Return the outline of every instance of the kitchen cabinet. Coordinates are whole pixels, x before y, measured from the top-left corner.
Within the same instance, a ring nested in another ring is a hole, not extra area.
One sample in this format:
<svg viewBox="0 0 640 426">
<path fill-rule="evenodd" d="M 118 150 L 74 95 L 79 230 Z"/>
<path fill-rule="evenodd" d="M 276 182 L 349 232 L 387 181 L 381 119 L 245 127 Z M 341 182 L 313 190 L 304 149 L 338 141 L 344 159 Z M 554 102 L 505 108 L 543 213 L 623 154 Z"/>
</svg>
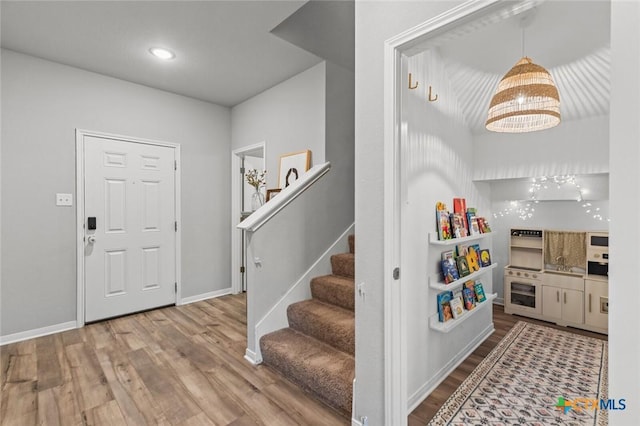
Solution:
<svg viewBox="0 0 640 426">
<path fill-rule="evenodd" d="M 596 329 L 595 331 L 599 331 L 604 333 L 608 333 L 608 282 L 605 280 L 585 279 L 584 306 L 585 304 L 585 324 Z"/>
<path fill-rule="evenodd" d="M 544 272 L 542 291 L 542 312 L 544 318 L 553 319 L 559 324 L 570 325 L 579 325 L 584 323 L 584 281 L 582 276 L 578 276 L 549 272 Z"/>
</svg>

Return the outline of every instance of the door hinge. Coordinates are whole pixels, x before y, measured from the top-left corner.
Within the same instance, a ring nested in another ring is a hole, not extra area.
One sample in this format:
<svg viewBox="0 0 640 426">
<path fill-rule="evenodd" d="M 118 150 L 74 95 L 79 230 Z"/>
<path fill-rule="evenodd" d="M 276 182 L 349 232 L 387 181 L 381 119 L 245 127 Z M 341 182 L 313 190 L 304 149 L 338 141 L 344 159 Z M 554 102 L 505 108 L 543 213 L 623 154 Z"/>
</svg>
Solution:
<svg viewBox="0 0 640 426">
<path fill-rule="evenodd" d="M 245 267 L 243 266 L 240 267 L 240 272 L 243 273 L 245 273 Z"/>
<path fill-rule="evenodd" d="M 173 283 L 176 284 L 174 286 L 174 290 L 177 295 L 177 282 Z"/>
<path fill-rule="evenodd" d="M 174 170 L 177 170 L 177 160 L 174 160 Z"/>
<path fill-rule="evenodd" d="M 177 221 L 174 222 L 175 228 L 175 232 L 177 232 L 178 226 L 177 225 Z"/>
<path fill-rule="evenodd" d="M 245 168 L 243 167 L 240 168 L 240 173 L 244 175 L 245 171 Z"/>
<path fill-rule="evenodd" d="M 393 278 L 394 280 L 398 280 L 400 276 L 400 269 L 399 267 L 395 267 L 393 271 Z"/>
</svg>

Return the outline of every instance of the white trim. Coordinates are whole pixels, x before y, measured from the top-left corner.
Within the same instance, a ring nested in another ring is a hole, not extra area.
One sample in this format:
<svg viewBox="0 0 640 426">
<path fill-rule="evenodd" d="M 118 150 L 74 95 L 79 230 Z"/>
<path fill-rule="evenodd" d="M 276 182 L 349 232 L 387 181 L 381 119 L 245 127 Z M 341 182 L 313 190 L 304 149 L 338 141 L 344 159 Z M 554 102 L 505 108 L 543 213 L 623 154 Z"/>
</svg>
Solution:
<svg viewBox="0 0 640 426">
<path fill-rule="evenodd" d="M 493 323 L 490 323 L 481 334 L 472 341 L 434 375 L 434 377 L 418 389 L 408 400 L 408 408 L 407 412 L 410 413 L 428 397 L 438 386 L 441 383 L 464 361 L 468 355 L 476 349 L 495 331 Z"/>
<path fill-rule="evenodd" d="M 241 160 L 242 154 L 260 149 L 262 149 L 263 155 L 263 169 L 266 169 L 266 140 L 258 143 L 234 150 L 231 155 L 231 251 L 232 290 L 234 294 L 242 292 L 242 282 L 240 273 L 239 273 L 242 261 L 242 230 L 236 229 L 236 225 L 241 214 L 240 203 L 241 205 L 240 195 L 243 182 L 243 178 L 238 179 L 237 173 L 241 166 Z"/>
<path fill-rule="evenodd" d="M 232 294 L 233 290 L 231 287 L 211 292 L 201 294 L 181 299 L 177 305 L 184 305 L 210 299 Z"/>
<path fill-rule="evenodd" d="M 73 329 L 77 328 L 77 324 L 76 321 L 70 321 L 68 322 L 62 323 L 31 330 L 11 334 L 3 336 L 0 336 L 0 346 L 30 339 L 49 335 Z"/>
<path fill-rule="evenodd" d="M 75 323 L 77 328 L 83 327 L 85 323 L 85 300 L 84 283 L 85 273 L 84 262 L 85 258 L 84 253 L 84 179 L 85 175 L 84 154 L 84 136 L 90 136 L 127 142 L 174 148 L 174 157 L 177 167 L 175 171 L 175 219 L 178 225 L 176 233 L 175 252 L 176 261 L 175 276 L 177 288 L 174 300 L 177 305 L 181 294 L 181 234 L 182 225 L 181 218 L 181 148 L 180 144 L 163 141 L 159 141 L 76 128 L 76 242 L 76 258 L 77 318 Z"/>
<path fill-rule="evenodd" d="M 288 306 L 294 303 L 310 298 L 310 282 L 312 278 L 319 276 L 331 274 L 331 266 L 330 259 L 332 255 L 345 252 L 345 247 L 348 243 L 348 237 L 354 230 L 356 224 L 351 224 L 340 236 L 302 275 L 255 325 L 255 354 L 260 360 L 262 357 L 259 342 L 261 337 L 271 332 L 279 329 L 288 327 L 287 310 Z"/>
<path fill-rule="evenodd" d="M 247 348 L 245 352 L 245 354 L 244 358 L 250 363 L 255 366 L 256 366 L 262 363 L 262 358 L 260 357 L 254 352 Z"/>
<path fill-rule="evenodd" d="M 331 167 L 330 163 L 326 162 L 315 166 L 310 169 L 297 180 L 279 193 L 277 197 L 273 198 L 269 203 L 266 203 L 258 209 L 249 217 L 237 225 L 237 228 L 245 230 L 249 232 L 254 232 L 267 222 L 281 210 L 294 200 L 301 194 L 329 171 Z"/>
<path fill-rule="evenodd" d="M 384 293 L 385 302 L 384 311 L 384 384 L 385 424 L 406 426 L 408 413 L 406 349 L 406 300 L 409 296 L 402 289 L 401 280 L 393 280 L 393 270 L 401 265 L 401 162 L 400 158 L 401 132 L 401 110 L 402 54 L 427 39 L 457 26 L 462 22 L 466 22 L 501 6 L 499 0 L 470 0 L 443 13 L 386 41 L 384 47 L 384 145 L 385 149 L 384 178 Z"/>
</svg>

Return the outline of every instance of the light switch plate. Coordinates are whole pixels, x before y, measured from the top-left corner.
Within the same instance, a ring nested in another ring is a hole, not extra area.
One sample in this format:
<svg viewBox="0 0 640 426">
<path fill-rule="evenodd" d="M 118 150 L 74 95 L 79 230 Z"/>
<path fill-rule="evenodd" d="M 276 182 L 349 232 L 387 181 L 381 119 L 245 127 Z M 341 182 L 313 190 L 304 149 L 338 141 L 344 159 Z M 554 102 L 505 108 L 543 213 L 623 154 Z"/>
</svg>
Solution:
<svg viewBox="0 0 640 426">
<path fill-rule="evenodd" d="M 72 194 L 61 193 L 57 193 L 56 196 L 56 205 L 59 206 L 72 206 L 73 203 Z"/>
</svg>

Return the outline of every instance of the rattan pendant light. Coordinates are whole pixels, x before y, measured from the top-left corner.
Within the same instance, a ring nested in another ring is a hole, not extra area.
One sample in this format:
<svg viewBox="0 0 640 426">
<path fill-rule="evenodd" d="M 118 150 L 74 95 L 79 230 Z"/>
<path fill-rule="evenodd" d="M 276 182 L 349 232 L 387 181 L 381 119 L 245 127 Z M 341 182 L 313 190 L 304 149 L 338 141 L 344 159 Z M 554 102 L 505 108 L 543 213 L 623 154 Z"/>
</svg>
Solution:
<svg viewBox="0 0 640 426">
<path fill-rule="evenodd" d="M 497 132 L 518 133 L 529 132 L 547 129 L 560 124 L 559 94 L 552 77 L 546 69 L 539 65 L 533 63 L 530 58 L 523 56 L 505 75 L 501 80 L 490 104 L 486 126 L 488 130 Z"/>
</svg>

